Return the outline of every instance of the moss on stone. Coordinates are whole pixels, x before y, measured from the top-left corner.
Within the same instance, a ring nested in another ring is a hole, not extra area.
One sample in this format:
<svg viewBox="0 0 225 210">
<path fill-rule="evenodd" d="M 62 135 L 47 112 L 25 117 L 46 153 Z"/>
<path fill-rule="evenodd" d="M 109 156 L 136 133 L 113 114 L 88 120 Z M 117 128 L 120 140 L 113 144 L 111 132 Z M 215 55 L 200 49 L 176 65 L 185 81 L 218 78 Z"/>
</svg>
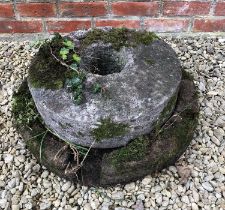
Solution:
<svg viewBox="0 0 225 210">
<path fill-rule="evenodd" d="M 62 47 L 63 38 L 58 34 L 56 34 L 54 38 L 50 41 L 46 41 L 41 47 L 39 51 L 33 60 L 30 66 L 28 79 L 31 85 L 36 88 L 57 89 L 58 89 L 62 88 L 66 79 L 67 69 L 65 66 L 61 65 L 61 63 L 56 60 L 51 53 L 51 48 L 54 55 L 58 55 L 61 47 Z"/>
<path fill-rule="evenodd" d="M 114 179 L 122 180 L 128 177 L 136 176 L 137 170 L 143 170 L 137 173 L 140 174 L 140 178 L 144 174 L 159 170 L 172 164 L 180 157 L 189 145 L 191 141 L 198 122 L 199 109 L 198 100 L 195 93 L 196 89 L 193 82 L 189 76 L 188 79 L 182 80 L 179 93 L 177 99 L 177 94 L 172 97 L 168 103 L 166 108 L 161 116 L 169 118 L 165 124 L 158 124 L 158 128 L 151 132 L 151 134 L 140 140 L 136 139 L 133 140 L 126 146 L 113 151 L 103 157 L 104 164 L 110 165 L 106 170 L 111 170 L 109 173 L 104 171 L 104 176 L 108 178 L 108 174 L 112 173 L 117 177 Z M 174 115 L 170 116 L 172 111 Z M 176 110 L 173 111 L 174 106 Z M 111 165 L 115 167 L 112 168 Z"/>
<path fill-rule="evenodd" d="M 149 144 L 150 143 L 147 136 L 142 136 L 132 140 L 132 142 L 127 145 L 129 146 L 121 147 L 120 149 L 114 150 L 111 154 L 112 164 L 117 168 L 121 166 L 124 162 L 131 161 L 137 161 L 144 158 L 148 152 Z"/>
<path fill-rule="evenodd" d="M 13 94 L 13 98 L 12 111 L 13 114 L 16 127 L 20 130 L 22 135 L 27 136 L 26 143 L 31 152 L 36 155 L 39 156 L 39 149 L 41 145 L 41 141 L 45 139 L 43 139 L 47 130 L 46 129 L 43 124 L 41 117 L 37 110 L 34 102 L 30 93 L 27 83 L 26 79 L 21 85 L 18 91 Z M 45 149 L 44 144 L 43 145 L 41 149 L 43 154 Z M 44 154 L 43 156 L 41 157 L 46 158 Z"/>
<path fill-rule="evenodd" d="M 53 54 L 57 57 L 63 45 L 64 38 L 57 33 L 51 41 L 47 41 L 40 47 L 39 51 L 33 60 L 30 66 L 28 79 L 31 86 L 35 88 L 58 89 L 62 88 L 64 86 L 66 79 L 71 78 L 71 71 L 54 58 Z M 99 29 L 95 29 L 88 32 L 86 37 L 81 40 L 80 49 L 76 50 L 80 51 L 92 43 L 99 41 L 106 43 L 112 43 L 113 47 L 118 50 L 123 46 L 127 46 L 135 47 L 139 44 L 150 44 L 154 40 L 159 38 L 153 33 L 144 31 L 140 32 L 133 30 L 122 28 L 120 29 L 113 29 L 107 32 Z M 68 62 L 72 60 L 68 56 Z M 68 63 L 68 67 L 71 64 Z M 71 39 L 67 37 L 68 40 Z"/>
<path fill-rule="evenodd" d="M 185 79 L 188 80 L 193 81 L 194 79 L 193 75 L 185 70 L 183 68 L 182 70 L 182 79 L 185 80 Z"/>
<path fill-rule="evenodd" d="M 15 121 L 18 126 L 31 127 L 36 121 L 40 120 L 40 116 L 37 110 L 34 102 L 28 88 L 27 83 L 25 80 L 21 85 L 18 91 L 13 94 L 13 96 L 12 101 L 13 99 L 12 108 L 12 112 L 14 116 Z"/>
<path fill-rule="evenodd" d="M 141 44 L 147 45 L 151 43 L 153 41 L 157 39 L 159 39 L 156 35 L 156 34 L 152 32 L 142 31 L 137 31 L 125 28 L 112 28 L 112 29 L 108 31 L 104 31 L 100 29 L 94 29 L 87 33 L 84 39 L 82 41 L 81 39 L 81 44 L 82 48 L 84 48 L 89 45 L 98 41 L 102 41 L 104 43 L 111 43 L 113 48 L 116 50 L 120 50 L 119 49 L 124 46 L 127 47 L 135 47 Z"/>
<path fill-rule="evenodd" d="M 104 139 L 107 139 L 124 135 L 126 133 L 127 133 L 129 125 L 121 123 L 117 123 L 113 122 L 110 118 L 105 118 L 107 119 L 101 119 L 100 123 L 101 123 L 98 127 L 93 129 L 91 133 L 94 137 L 97 140 L 95 141 L 100 141 Z"/>
</svg>

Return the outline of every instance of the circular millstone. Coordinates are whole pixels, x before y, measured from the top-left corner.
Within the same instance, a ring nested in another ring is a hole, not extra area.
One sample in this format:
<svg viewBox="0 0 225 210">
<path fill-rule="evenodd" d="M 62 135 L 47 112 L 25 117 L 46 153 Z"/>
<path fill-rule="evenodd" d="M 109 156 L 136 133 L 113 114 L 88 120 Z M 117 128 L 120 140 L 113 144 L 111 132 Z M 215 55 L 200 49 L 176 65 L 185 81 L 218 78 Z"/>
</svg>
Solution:
<svg viewBox="0 0 225 210">
<path fill-rule="evenodd" d="M 98 40 L 86 46 L 81 53 L 81 61 L 80 68 L 88 71 L 85 87 L 89 87 L 93 82 L 101 84 L 104 89 L 101 94 L 92 94 L 88 88 L 84 90 L 86 100 L 80 105 L 75 104 L 72 99 L 71 94 L 66 88 L 54 89 L 33 86 L 29 79 L 29 87 L 38 110 L 47 126 L 59 137 L 72 143 L 88 147 L 95 141 L 94 148 L 114 148 L 126 145 L 130 141 L 138 136 L 149 133 L 157 125 L 161 124 L 167 120 L 174 108 L 181 79 L 181 73 L 180 64 L 174 51 L 168 44 L 161 40 L 154 40 L 150 43 L 133 46 L 117 47 L 116 50 L 111 43 L 106 43 Z M 72 34 L 73 39 L 77 46 L 90 32 L 78 32 Z M 36 64 L 31 66 L 33 70 L 42 72 L 41 66 Z"/>
<path fill-rule="evenodd" d="M 195 90 L 194 82 L 190 78 L 186 78 L 181 81 L 180 90 L 178 96 L 176 107 L 171 116 L 164 125 L 160 127 L 150 134 L 139 137 L 130 142 L 127 146 L 114 149 L 96 149 L 92 148 L 84 162 L 81 168 L 77 167 L 76 157 L 74 161 L 74 153 L 68 144 L 58 138 L 48 131 L 47 133 L 42 121 L 36 109 L 26 83 L 21 86 L 19 92 L 14 95 L 14 102 L 13 111 L 17 127 L 18 127 L 20 132 L 28 147 L 37 159 L 51 171 L 64 178 L 81 184 L 90 186 L 107 185 L 112 185 L 120 183 L 125 183 L 136 180 L 156 171 L 164 168 L 175 163 L 175 162 L 186 149 L 192 139 L 194 131 L 197 125 L 198 114 L 199 110 L 198 99 Z M 76 145 L 79 152 L 80 162 L 84 156 L 87 149 Z M 27 107 L 26 111 L 23 107 Z M 72 170 L 77 168 L 80 170 Z"/>
</svg>

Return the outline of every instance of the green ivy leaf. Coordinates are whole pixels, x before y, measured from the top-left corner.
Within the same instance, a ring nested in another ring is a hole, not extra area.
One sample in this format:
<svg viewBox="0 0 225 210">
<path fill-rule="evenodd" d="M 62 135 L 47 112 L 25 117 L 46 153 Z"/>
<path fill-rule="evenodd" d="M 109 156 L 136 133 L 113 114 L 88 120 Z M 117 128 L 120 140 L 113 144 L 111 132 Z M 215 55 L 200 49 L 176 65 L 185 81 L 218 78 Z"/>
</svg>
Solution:
<svg viewBox="0 0 225 210">
<path fill-rule="evenodd" d="M 70 49 L 74 49 L 74 43 L 71 41 L 66 39 L 63 43 L 64 45 L 65 46 Z"/>
<path fill-rule="evenodd" d="M 99 93 L 100 92 L 102 88 L 100 84 L 99 83 L 95 83 L 93 87 L 93 92 L 95 93 Z"/>
<path fill-rule="evenodd" d="M 80 78 L 76 77 L 72 79 L 71 82 L 73 86 L 77 86 L 81 84 L 82 82 Z"/>
<path fill-rule="evenodd" d="M 67 55 L 69 53 L 69 49 L 65 48 L 61 48 L 60 51 L 60 55 Z"/>
<path fill-rule="evenodd" d="M 62 54 L 61 57 L 64 61 L 65 60 L 67 59 L 67 55 L 66 54 Z"/>
<path fill-rule="evenodd" d="M 76 63 L 72 63 L 70 66 L 71 69 L 73 70 L 77 70 L 78 68 L 77 64 Z"/>
<path fill-rule="evenodd" d="M 73 60 L 78 63 L 80 63 L 81 58 L 75 53 L 73 55 Z"/>
<path fill-rule="evenodd" d="M 78 105 L 80 105 L 82 102 L 84 98 L 83 99 L 83 95 L 79 94 L 81 95 L 77 95 L 73 97 L 74 102 Z"/>
</svg>

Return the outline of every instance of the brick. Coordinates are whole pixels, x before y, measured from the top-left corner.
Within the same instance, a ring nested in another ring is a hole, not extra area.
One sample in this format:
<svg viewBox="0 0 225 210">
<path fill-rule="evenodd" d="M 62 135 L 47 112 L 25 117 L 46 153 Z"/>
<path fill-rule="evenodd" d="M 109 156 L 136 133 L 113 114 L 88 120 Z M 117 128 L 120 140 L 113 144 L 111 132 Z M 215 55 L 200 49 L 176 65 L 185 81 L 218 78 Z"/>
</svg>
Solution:
<svg viewBox="0 0 225 210">
<path fill-rule="evenodd" d="M 224 32 L 225 30 L 225 18 L 223 19 L 196 19 L 194 22 L 193 31 L 198 32 Z"/>
<path fill-rule="evenodd" d="M 147 30 L 155 32 L 180 32 L 187 31 L 189 23 L 189 20 L 184 20 L 166 19 L 146 19 L 144 22 L 144 28 Z"/>
<path fill-rule="evenodd" d="M 37 33 L 42 32 L 42 25 L 41 21 L 0 21 L 0 33 Z"/>
<path fill-rule="evenodd" d="M 210 8 L 210 2 L 164 2 L 163 11 L 163 15 L 168 16 L 186 16 L 201 15 L 205 15 L 209 14 Z"/>
<path fill-rule="evenodd" d="M 155 16 L 158 14 L 159 10 L 159 6 L 158 2 L 118 2 L 112 4 L 112 11 L 113 15 L 122 16 Z"/>
<path fill-rule="evenodd" d="M 47 31 L 50 32 L 57 32 L 66 33 L 74 31 L 80 29 L 87 29 L 91 27 L 91 21 L 89 20 L 76 20 L 72 21 L 73 20 L 69 21 L 47 21 L 46 26 L 47 24 Z"/>
<path fill-rule="evenodd" d="M 96 24 L 95 22 L 96 27 L 110 26 L 119 28 L 123 27 L 132 28 L 140 28 L 140 21 L 138 20 L 112 20 L 108 19 L 110 20 L 96 20 Z"/>
<path fill-rule="evenodd" d="M 215 8 L 215 15 L 218 16 L 225 16 L 225 2 L 221 2 L 217 3 L 217 4 Z"/>
<path fill-rule="evenodd" d="M 10 18 L 14 17 L 13 5 L 9 3 L 0 3 L 0 17 L 3 18 Z"/>
<path fill-rule="evenodd" d="M 17 10 L 20 15 L 20 16 L 25 17 L 52 17 L 56 15 L 56 11 L 55 4 L 51 3 L 20 3 L 18 4 L 17 5 Z"/>
<path fill-rule="evenodd" d="M 107 8 L 106 10 L 107 3 L 105 2 L 73 2 L 75 3 L 69 2 L 71 3 L 67 2 L 65 3 L 61 3 L 60 6 L 60 12 L 62 17 L 78 17 L 91 16 L 95 17 L 99 16 L 103 16 L 107 14 Z"/>
</svg>

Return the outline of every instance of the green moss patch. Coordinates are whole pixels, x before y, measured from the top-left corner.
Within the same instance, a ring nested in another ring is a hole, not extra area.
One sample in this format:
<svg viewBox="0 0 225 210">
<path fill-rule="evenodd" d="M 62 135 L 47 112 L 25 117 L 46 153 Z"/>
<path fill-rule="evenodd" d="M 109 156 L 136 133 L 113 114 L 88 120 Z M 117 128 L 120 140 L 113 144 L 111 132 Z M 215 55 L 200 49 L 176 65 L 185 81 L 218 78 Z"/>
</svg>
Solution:
<svg viewBox="0 0 225 210">
<path fill-rule="evenodd" d="M 16 124 L 19 126 L 27 127 L 29 128 L 33 126 L 36 122 L 40 120 L 40 116 L 37 110 L 34 102 L 28 88 L 27 83 L 28 82 L 24 81 L 17 92 L 16 91 L 13 95 L 12 112 L 14 116 Z"/>
<path fill-rule="evenodd" d="M 113 122 L 110 118 L 105 118 L 107 119 L 103 119 L 99 122 L 102 123 L 96 128 L 92 130 L 92 134 L 96 140 L 96 141 L 100 141 L 104 139 L 107 139 L 115 137 L 121 136 L 127 133 L 128 129 L 129 126 L 127 124 L 117 123 Z"/>
<path fill-rule="evenodd" d="M 193 75 L 185 70 L 183 68 L 182 71 L 182 79 L 184 80 L 188 80 L 193 81 L 194 79 Z"/>
<path fill-rule="evenodd" d="M 58 89 L 62 88 L 65 82 L 68 70 L 67 67 L 63 66 L 60 62 L 55 59 L 52 54 L 56 55 L 59 55 L 61 47 L 63 46 L 63 42 L 64 40 L 58 33 L 51 41 L 47 41 L 43 44 L 39 50 L 39 51 L 33 60 L 30 66 L 28 79 L 31 85 L 36 88 L 57 89 Z M 52 49 L 52 53 L 51 52 Z"/>
<path fill-rule="evenodd" d="M 144 158 L 146 155 L 148 151 L 149 147 L 149 140 L 147 136 L 141 136 L 141 137 L 134 139 L 128 146 L 122 147 L 119 149 L 115 150 L 111 153 L 112 163 L 115 167 L 117 167 L 121 165 L 123 165 L 124 162 L 131 161 L 137 161 Z"/>
<path fill-rule="evenodd" d="M 79 53 L 86 47 L 91 44 L 95 42 L 101 41 L 105 43 L 112 43 L 113 49 L 119 50 L 122 46 L 131 47 L 135 47 L 140 44 L 150 44 L 154 40 L 159 38 L 153 33 L 144 31 L 140 32 L 133 30 L 122 28 L 120 29 L 113 29 L 107 32 L 102 30 L 95 29 L 87 33 L 86 37 L 80 40 L 80 47 L 78 48 L 76 47 L 71 39 L 67 37 L 65 42 L 65 38 L 58 34 L 55 35 L 53 39 L 49 41 L 45 41 L 43 45 L 40 47 L 39 51 L 33 60 L 30 66 L 28 79 L 32 87 L 39 88 L 54 89 L 58 89 L 62 88 L 67 80 L 72 78 L 68 78 L 68 74 L 71 74 L 71 70 L 67 67 L 75 68 L 74 63 L 74 59 L 80 62 Z M 80 92 L 81 88 L 76 89 L 75 98 L 75 102 L 82 102 L 82 95 Z M 65 48 L 65 44 L 69 45 L 68 43 L 76 49 L 77 54 L 69 53 L 69 48 Z M 62 61 L 66 62 L 67 66 L 62 65 Z M 55 54 L 56 58 L 53 56 Z M 66 57 L 66 60 L 63 58 Z"/>
<path fill-rule="evenodd" d="M 81 44 L 82 48 L 84 48 L 89 45 L 98 41 L 102 41 L 104 43 L 111 43 L 113 48 L 116 50 L 120 50 L 119 49 L 124 46 L 127 47 L 135 47 L 141 44 L 147 45 L 151 43 L 153 41 L 157 39 L 159 39 L 156 35 L 155 33 L 144 31 L 137 31 L 125 28 L 114 28 L 108 31 L 104 31 L 99 29 L 94 29 L 91 31 L 87 33 L 86 37 L 82 40 L 81 39 Z"/>
</svg>

